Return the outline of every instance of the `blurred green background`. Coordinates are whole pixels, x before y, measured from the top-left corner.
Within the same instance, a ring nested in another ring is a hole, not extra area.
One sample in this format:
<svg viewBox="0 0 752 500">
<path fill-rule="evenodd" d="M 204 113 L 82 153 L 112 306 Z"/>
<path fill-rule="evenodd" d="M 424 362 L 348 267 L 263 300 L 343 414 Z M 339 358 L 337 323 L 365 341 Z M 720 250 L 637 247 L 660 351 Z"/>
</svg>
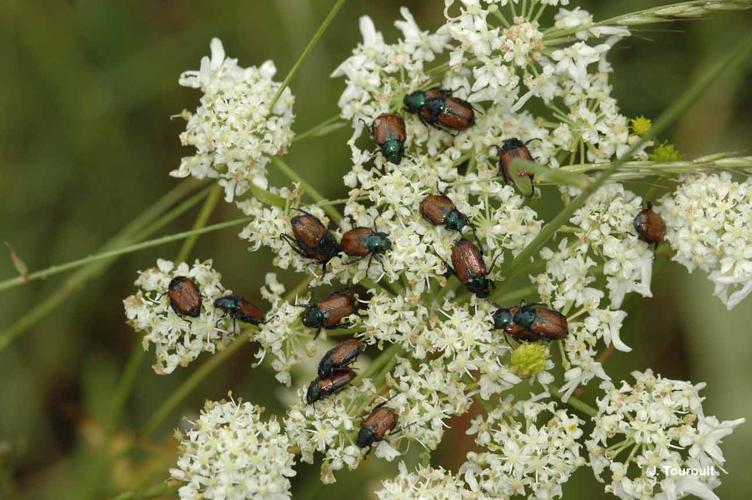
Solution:
<svg viewBox="0 0 752 500">
<path fill-rule="evenodd" d="M 186 153 L 177 140 L 184 123 L 169 116 L 195 107 L 200 93 L 176 85 L 181 70 L 197 69 L 213 35 L 223 39 L 227 53 L 246 67 L 273 58 L 282 78 L 334 2 L 321 0 L 193 1 L 5 0 L 0 9 L 0 184 L 0 239 L 13 245 L 32 270 L 88 255 L 178 182 L 167 175 Z M 136 271 L 152 265 L 157 257 L 173 258 L 179 243 L 123 257 L 104 273 L 82 285 L 0 355 L 0 498 L 99 498 L 161 482 L 175 458 L 171 431 L 184 415 L 196 414 L 204 399 L 219 399 L 229 391 L 278 412 L 281 408 L 269 371 L 250 369 L 252 347 L 241 349 L 201 384 L 159 430 L 155 439 L 140 444 L 139 452 L 115 456 L 102 450 L 104 419 L 108 416 L 114 389 L 137 336 L 125 325 L 121 300 L 132 292 Z M 668 377 L 708 382 L 705 411 L 722 419 L 752 416 L 751 299 L 729 313 L 711 294 L 713 289 L 700 272 L 691 275 L 664 258 L 655 267 L 653 301 L 631 299 L 623 339 L 636 349 L 630 354 L 617 353 L 607 362 L 613 378 L 626 377 L 630 370 L 651 367 Z M 613 52 L 615 93 L 626 115 L 657 116 L 692 80 L 751 29 L 751 13 L 720 13 L 713 18 L 687 23 L 671 23 L 640 30 Z M 336 101 L 344 82 L 327 77 L 360 39 L 357 17 L 368 13 L 389 38 L 396 33 L 392 24 L 402 3 L 410 7 L 421 26 L 436 27 L 440 22 L 443 1 L 349 1 L 293 82 L 297 131 L 303 131 L 336 113 Z M 742 69 L 725 74 L 667 135 L 687 157 L 717 151 L 748 151 L 752 127 L 751 60 Z M 234 228 L 202 238 L 192 256 L 213 259 L 228 286 L 254 299 L 271 262 L 268 253 L 249 254 Z M 292 147 L 288 161 L 327 196 L 338 198 L 346 194 L 339 180 L 348 167 L 347 131 L 342 130 L 324 140 L 307 140 Z M 161 403 L 205 358 L 165 378 L 151 372 L 149 354 L 141 366 L 116 441 L 129 442 Z M 361 474 L 341 473 L 337 485 L 324 490 L 316 486 L 317 468 L 302 467 L 292 487 L 296 497 L 356 498 L 372 487 L 379 475 L 395 471 L 371 458 Z M 752 494 L 752 476 L 746 470 L 752 439 L 751 422 L 739 429 L 725 444 L 728 472 L 718 493 L 721 498 L 749 498 Z M 61 288 L 68 275 L 0 292 L 0 329 L 6 328 L 43 299 Z M 600 19 L 666 2 L 635 0 L 615 2 L 576 1 Z M 446 445 L 434 455 L 434 462 L 455 469 L 464 457 L 467 441 L 459 431 L 447 434 Z M 565 487 L 565 498 L 605 496 L 585 468 Z M 195 210 L 159 232 L 165 235 L 191 227 Z M 217 222 L 240 216 L 234 208 L 222 203 L 211 219 Z M 0 258 L 0 280 L 16 275 L 10 258 Z M 283 275 L 289 286 L 295 283 L 293 276 Z"/>
</svg>

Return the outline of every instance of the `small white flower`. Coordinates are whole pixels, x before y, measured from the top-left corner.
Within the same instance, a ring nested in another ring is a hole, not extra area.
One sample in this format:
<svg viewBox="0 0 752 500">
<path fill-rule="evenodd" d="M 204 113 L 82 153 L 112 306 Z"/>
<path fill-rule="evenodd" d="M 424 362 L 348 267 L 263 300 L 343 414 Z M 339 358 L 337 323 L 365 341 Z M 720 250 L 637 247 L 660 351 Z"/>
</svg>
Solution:
<svg viewBox="0 0 752 500">
<path fill-rule="evenodd" d="M 583 435 L 580 426 L 584 423 L 579 418 L 569 415 L 563 410 L 557 410 L 553 402 L 544 403 L 534 399 L 512 403 L 511 398 L 507 398 L 484 418 L 479 416 L 474 420 L 468 433 L 476 435 L 476 444 L 488 451 L 468 453 L 468 461 L 460 467 L 460 472 L 476 495 L 485 495 L 489 498 L 506 498 L 516 495 L 538 498 L 553 498 L 562 496 L 561 487 L 575 470 L 586 462 L 580 455 L 581 445 L 576 441 Z M 543 422 L 540 415 L 547 415 Z"/>
<path fill-rule="evenodd" d="M 586 444 L 597 480 L 607 483 L 605 490 L 622 498 L 678 498 L 690 494 L 706 498 L 717 498 L 711 491 L 721 483 L 716 474 L 708 474 L 691 477 L 664 472 L 686 468 L 716 468 L 721 471 L 725 460 L 719 446 L 723 438 L 731 434 L 735 428 L 743 423 L 744 419 L 719 422 L 714 416 L 705 416 L 702 407 L 702 398 L 699 393 L 705 384 L 694 385 L 684 381 L 665 379 L 648 370 L 644 372 L 632 372 L 635 382 L 632 386 L 625 381 L 618 388 L 606 382 L 602 386 L 606 394 L 598 400 L 598 414 L 593 419 L 595 427 Z M 608 469 L 610 481 L 602 476 Z"/>
<path fill-rule="evenodd" d="M 380 489 L 374 493 L 379 500 L 413 499 L 418 500 L 458 500 L 475 498 L 471 492 L 465 488 L 461 480 L 451 473 L 441 468 L 433 468 L 425 466 L 419 466 L 412 472 L 408 471 L 405 465 L 403 461 L 399 465 L 399 473 L 396 477 L 383 481 Z"/>
<path fill-rule="evenodd" d="M 180 453 L 176 468 L 170 470 L 171 477 L 184 484 L 177 491 L 181 499 L 210 498 L 239 499 L 243 498 L 286 499 L 291 498 L 289 478 L 294 476 L 295 455 L 289 451 L 290 441 L 274 417 L 265 421 L 261 419 L 263 408 L 247 403 L 231 401 L 207 402 L 198 419 L 185 434 L 178 434 L 180 441 Z"/>
<path fill-rule="evenodd" d="M 752 213 L 752 181 L 735 182 L 727 172 L 715 175 L 697 175 L 681 179 L 675 192 L 665 197 L 657 211 L 663 215 L 667 228 L 665 237 L 675 251 L 672 259 L 684 265 L 691 273 L 697 267 L 708 273 L 708 277 L 715 285 L 715 294 L 731 310 L 752 292 L 752 228 L 749 223 Z"/>
<path fill-rule="evenodd" d="M 213 300 L 232 293 L 221 285 L 221 275 L 213 269 L 211 259 L 204 262 L 196 260 L 193 266 L 183 263 L 176 265 L 170 261 L 159 259 L 156 267 L 140 272 L 135 284 L 140 289 L 137 293 L 128 297 L 123 301 L 128 322 L 136 331 L 144 334 L 142 340 L 144 349 L 148 350 L 150 344 L 154 344 L 156 360 L 153 369 L 160 374 L 169 374 L 178 366 L 186 366 L 193 361 L 203 352 L 213 353 L 227 345 L 237 333 L 238 325 L 229 318 L 225 312 L 214 307 Z M 197 286 L 201 294 L 202 302 L 200 315 L 194 318 L 178 315 L 172 308 L 167 294 L 169 285 L 173 278 L 179 276 L 190 278 Z"/>
<path fill-rule="evenodd" d="M 235 59 L 227 58 L 221 41 L 215 37 L 211 42 L 211 58 L 202 57 L 200 71 L 185 71 L 180 77 L 179 83 L 184 86 L 203 90 L 200 105 L 194 113 L 184 112 L 187 121 L 186 130 L 180 135 L 181 143 L 186 146 L 192 146 L 197 150 L 194 155 L 183 158 L 178 169 L 170 173 L 176 177 L 219 178 L 219 184 L 225 188 L 226 199 L 230 201 L 249 190 L 251 183 L 263 189 L 268 189 L 266 168 L 272 156 L 284 153 L 294 135 L 291 129 L 294 118 L 292 107 L 294 100 L 289 88 L 285 89 L 273 109 L 268 109 L 268 104 L 281 85 L 273 80 L 276 71 L 273 61 L 266 61 L 259 67 L 241 68 Z"/>
</svg>

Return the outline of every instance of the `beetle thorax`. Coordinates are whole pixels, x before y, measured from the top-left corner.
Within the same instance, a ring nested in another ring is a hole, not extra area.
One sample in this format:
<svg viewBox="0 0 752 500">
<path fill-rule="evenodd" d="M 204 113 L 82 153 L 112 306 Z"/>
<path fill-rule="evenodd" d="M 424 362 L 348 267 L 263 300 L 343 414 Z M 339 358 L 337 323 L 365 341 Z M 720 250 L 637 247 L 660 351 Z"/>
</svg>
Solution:
<svg viewBox="0 0 752 500">
<path fill-rule="evenodd" d="M 461 231 L 468 223 L 467 217 L 456 209 L 448 212 L 445 219 L 445 224 L 448 229 L 457 231 Z"/>
<path fill-rule="evenodd" d="M 319 328 L 323 323 L 325 319 L 325 314 L 318 307 L 314 306 L 308 306 L 304 312 L 302 321 L 304 325 L 311 328 Z"/>
<path fill-rule="evenodd" d="M 391 248 L 391 243 L 384 233 L 377 232 L 370 235 L 366 238 L 366 245 L 369 250 L 375 253 L 381 253 L 386 251 Z"/>
</svg>

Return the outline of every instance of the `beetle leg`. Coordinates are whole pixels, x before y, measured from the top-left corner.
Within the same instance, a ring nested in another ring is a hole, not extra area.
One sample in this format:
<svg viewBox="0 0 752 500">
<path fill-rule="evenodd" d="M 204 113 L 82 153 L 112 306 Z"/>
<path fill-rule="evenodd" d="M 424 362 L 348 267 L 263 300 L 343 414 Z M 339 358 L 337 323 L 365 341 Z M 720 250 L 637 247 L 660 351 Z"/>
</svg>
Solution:
<svg viewBox="0 0 752 500">
<path fill-rule="evenodd" d="M 297 245 L 297 241 L 295 241 L 290 235 L 286 234 L 283 234 L 279 236 L 290 245 L 291 249 L 299 255 L 305 258 L 309 258 Z"/>
<path fill-rule="evenodd" d="M 446 270 L 444 274 L 444 277 L 448 278 L 455 274 L 456 274 L 456 272 L 454 268 L 450 265 L 442 258 L 439 256 L 437 257 L 443 262 L 446 267 Z"/>
<path fill-rule="evenodd" d="M 292 207 L 292 210 L 294 210 L 310 216 L 315 217 L 309 212 L 298 207 Z"/>
<path fill-rule="evenodd" d="M 488 270 L 488 274 L 490 274 L 490 273 L 494 268 L 498 258 L 501 254 L 497 254 L 493 259 L 490 267 Z"/>
<path fill-rule="evenodd" d="M 509 340 L 509 336 L 505 329 L 504 331 L 504 337 L 506 342 L 511 349 L 514 349 Z"/>
<path fill-rule="evenodd" d="M 396 430 L 390 431 L 389 433 L 389 437 L 392 437 L 397 435 L 406 429 L 415 424 L 416 424 L 416 422 L 412 422 L 410 423 L 405 425 Z"/>
<path fill-rule="evenodd" d="M 373 137 L 373 132 L 372 127 L 368 125 L 366 121 L 362 118 L 359 118 L 359 120 L 366 128 L 371 134 Z"/>
<path fill-rule="evenodd" d="M 391 397 L 387 399 L 380 403 L 372 409 L 372 412 L 377 409 L 385 405 L 399 395 L 400 394 L 396 394 Z"/>
</svg>

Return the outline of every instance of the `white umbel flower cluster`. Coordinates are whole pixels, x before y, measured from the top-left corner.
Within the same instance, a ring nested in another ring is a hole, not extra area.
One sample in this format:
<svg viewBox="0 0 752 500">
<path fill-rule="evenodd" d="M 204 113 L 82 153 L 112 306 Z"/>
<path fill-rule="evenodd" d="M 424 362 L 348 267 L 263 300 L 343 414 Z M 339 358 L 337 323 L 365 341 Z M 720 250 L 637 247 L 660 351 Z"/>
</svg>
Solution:
<svg viewBox="0 0 752 500">
<path fill-rule="evenodd" d="M 632 385 L 623 380 L 619 388 L 604 383 L 605 395 L 598 400 L 598 415 L 593 418 L 595 428 L 586 443 L 592 467 L 598 480 L 606 483 L 606 491 L 622 498 L 659 498 L 672 499 L 692 495 L 709 500 L 719 498 L 711 491 L 721 483 L 719 478 L 725 460 L 719 446 L 723 439 L 746 420 L 719 421 L 715 416 L 704 416 L 700 391 L 706 385 L 662 378 L 649 370 L 631 373 L 636 382 Z M 681 474 L 684 469 L 694 469 L 705 472 L 697 474 Z"/>
<path fill-rule="evenodd" d="M 355 131 L 351 143 L 360 136 L 364 129 L 361 120 L 371 124 L 377 116 L 396 106 L 401 106 L 401 101 L 395 99 L 409 91 L 425 84 L 430 79 L 424 72 L 424 64 L 433 61 L 438 53 L 442 52 L 449 37 L 441 32 L 431 33 L 420 30 L 408 9 L 403 7 L 400 11 L 403 18 L 394 24 L 402 34 L 402 38 L 395 44 L 386 44 L 383 35 L 376 29 L 372 20 L 368 16 L 361 17 L 359 23 L 363 41 L 353 50 L 353 55 L 346 60 L 332 73 L 333 77 L 347 77 L 347 86 L 339 101 L 343 118 L 351 120 Z"/>
<path fill-rule="evenodd" d="M 142 342 L 145 350 L 154 344 L 156 360 L 153 369 L 157 374 L 170 374 L 179 366 L 185 367 L 194 360 L 203 352 L 213 353 L 222 348 L 234 338 L 238 326 L 226 316 L 226 312 L 214 308 L 213 301 L 232 292 L 221 285 L 221 275 L 213 269 L 211 260 L 201 262 L 196 260 L 193 266 L 183 263 L 176 264 L 168 260 L 158 259 L 156 267 L 140 272 L 135 284 L 140 289 L 137 293 L 128 297 L 123 301 L 128 322 L 136 331 L 143 333 Z M 179 315 L 172 309 L 168 295 L 168 286 L 173 278 L 179 276 L 190 278 L 197 285 L 202 297 L 202 303 L 200 315 L 194 318 Z"/>
<path fill-rule="evenodd" d="M 418 466 L 412 471 L 408 471 L 406 466 L 402 461 L 399 466 L 399 472 L 396 477 L 382 482 L 381 488 L 374 493 L 379 500 L 459 500 L 477 498 L 474 494 L 465 488 L 461 480 L 450 472 L 440 467 L 436 468 L 425 466 Z"/>
<path fill-rule="evenodd" d="M 715 294 L 731 310 L 752 292 L 752 205 L 752 181 L 736 182 L 728 172 L 715 175 L 698 175 L 682 178 L 675 192 L 664 198 L 661 212 L 667 224 L 666 238 L 675 252 L 672 259 L 684 265 L 690 272 L 698 268 L 708 273 L 708 277 L 715 285 Z"/>
<path fill-rule="evenodd" d="M 370 380 L 365 379 L 358 388 L 350 387 L 334 396 L 325 398 L 313 404 L 305 404 L 306 387 L 302 387 L 298 392 L 298 402 L 288 412 L 284 422 L 286 432 L 293 444 L 299 448 L 302 462 L 314 463 L 315 454 L 319 452 L 323 456 L 320 475 L 323 483 L 328 484 L 336 482 L 334 471 L 340 470 L 346 467 L 351 470 L 356 468 L 362 459 L 364 452 L 357 446 L 355 441 L 360 425 L 360 419 L 365 417 L 371 409 L 366 406 L 374 399 L 377 392 Z M 377 456 L 381 456 L 381 447 L 390 448 L 385 441 L 375 446 Z"/>
<path fill-rule="evenodd" d="M 281 383 L 289 387 L 292 381 L 290 373 L 291 369 L 303 359 L 315 352 L 314 331 L 304 326 L 300 320 L 303 307 L 285 301 L 282 296 L 285 290 L 284 286 L 279 282 L 275 273 L 268 273 L 265 278 L 266 285 L 261 290 L 262 297 L 272 304 L 267 316 L 267 320 L 260 325 L 258 329 L 251 334 L 251 340 L 258 343 L 259 347 L 255 355 L 258 365 L 268 356 L 273 357 L 270 366 L 276 373 L 276 379 Z"/>
<path fill-rule="evenodd" d="M 221 41 L 215 37 L 210 43 L 211 57 L 202 57 L 200 70 L 183 72 L 179 80 L 181 86 L 199 89 L 204 93 L 196 112 L 185 111 L 180 115 L 187 119 L 186 130 L 179 136 L 183 145 L 195 147 L 196 153 L 192 156 L 184 157 L 178 169 L 170 173 L 175 177 L 219 178 L 219 184 L 224 187 L 226 200 L 230 201 L 248 191 L 251 183 L 265 190 L 268 186 L 266 167 L 273 156 L 283 154 L 291 142 L 294 135 L 291 129 L 294 118 L 292 107 L 295 100 L 289 88 L 285 88 L 273 109 L 269 110 L 269 104 L 281 85 L 273 80 L 276 71 L 274 63 L 270 60 L 257 67 L 241 68 L 235 59 L 227 58 Z"/>
<path fill-rule="evenodd" d="M 545 402 L 534 399 L 514 403 L 509 396 L 484 417 L 480 415 L 474 419 L 468 433 L 476 435 L 476 444 L 488 451 L 468 453 L 468 460 L 461 468 L 460 472 L 474 493 L 492 498 L 507 498 L 518 495 L 542 499 L 562 497 L 561 487 L 577 468 L 585 464 L 585 459 L 581 457 L 579 439 L 582 435 L 581 427 L 584 422 L 560 409 L 556 409 L 554 401 Z"/>
<path fill-rule="evenodd" d="M 296 474 L 293 468 L 295 456 L 289 449 L 291 442 L 274 416 L 265 421 L 261 417 L 264 409 L 247 402 L 232 401 L 207 402 L 199 417 L 184 435 L 179 435 L 180 453 L 176 468 L 170 470 L 171 477 L 184 484 L 178 490 L 180 499 L 260 499 L 279 500 L 291 498 L 289 478 Z"/>
<path fill-rule="evenodd" d="M 650 298 L 654 249 L 639 237 L 633 222 L 644 206 L 642 199 L 611 178 L 589 198 L 534 256 L 524 251 L 545 227 L 540 195 L 566 206 L 593 174 L 626 153 L 650 124 L 631 128 L 611 94 L 609 52 L 630 31 L 598 23 L 583 9 L 557 9 L 568 0 L 444 0 L 445 23 L 433 31 L 421 30 L 406 7 L 395 24 L 400 38 L 389 44 L 368 17 L 360 18 L 361 42 L 331 76 L 345 78 L 338 114 L 353 127 L 349 145 L 353 164 L 342 180 L 349 192 L 345 200 L 324 200 L 277 159 L 272 163 L 296 183 L 270 187 L 266 167 L 292 143 L 293 97 L 288 88 L 271 110 L 268 104 L 280 88 L 273 63 L 242 69 L 215 38 L 199 70 L 183 73 L 179 83 L 204 92 L 197 111 L 182 113 L 188 123 L 181 142 L 196 149 L 172 175 L 216 178 L 227 196 L 249 219 L 240 235 L 252 252 L 268 247 L 276 267 L 308 275 L 294 300 L 272 272 L 260 293 L 271 305 L 264 322 L 248 334 L 257 345 L 255 366 L 266 361 L 281 384 L 297 388 L 282 422 L 261 420 L 259 408 L 246 403 L 209 403 L 182 443 L 182 455 L 172 477 L 186 483 L 179 492 L 183 498 L 289 498 L 294 453 L 305 463 L 319 462 L 321 482 L 334 483 L 337 471 L 357 468 L 371 448 L 375 459 L 410 461 L 409 446 L 430 452 L 440 446 L 448 425 L 477 402 L 483 410 L 469 428 L 480 450 L 469 453 L 458 474 L 420 465 L 411 470 L 401 462 L 398 476 L 383 483 L 378 498 L 557 498 L 573 473 L 588 462 L 610 493 L 626 498 L 675 498 L 691 494 L 713 499 L 718 477 L 687 478 L 661 473 L 661 467 L 722 467 L 724 458 L 718 445 L 742 420 L 720 422 L 703 414 L 698 386 L 635 372 L 636 383 L 615 388 L 602 362 L 613 350 L 632 351 L 620 332 L 627 313 L 621 309 L 628 293 Z M 664 217 L 675 261 L 707 272 L 722 300 L 731 308 L 752 291 L 752 181 L 738 183 L 728 174 L 689 177 L 655 209 Z M 235 323 L 213 307 L 214 298 L 227 295 L 209 261 L 191 266 L 159 260 L 158 267 L 142 273 L 136 283 L 140 290 L 125 301 L 127 319 L 157 351 L 156 372 L 167 373 L 227 344 L 237 333 Z M 190 276 L 201 291 L 204 304 L 198 319 L 175 314 L 165 293 L 172 277 Z M 309 318 L 348 315 L 331 335 L 358 338 L 333 350 L 317 372 L 323 341 L 300 317 L 313 304 Z M 569 398 L 595 379 L 603 390 L 590 437 L 583 436 L 583 422 L 552 402 L 551 395 L 593 414 L 587 403 Z M 370 299 L 357 305 L 326 301 L 321 285 L 339 292 L 358 285 L 368 289 Z M 510 172 L 513 156 L 533 159 L 528 174 Z M 303 211 L 316 218 L 329 233 L 310 220 L 292 230 L 293 218 Z M 343 370 L 359 356 L 367 367 L 360 375 Z M 374 443 L 357 437 L 368 416 Z M 532 390 L 529 400 L 515 401 L 510 391 Z M 344 234 L 356 228 L 371 235 L 355 241 Z M 312 131 L 311 136 L 340 125 L 329 120 Z M 394 413 L 370 413 L 381 403 Z M 641 149 L 630 160 L 647 158 Z"/>
<path fill-rule="evenodd" d="M 588 242 L 594 258 L 604 260 L 603 272 L 606 277 L 610 300 L 612 308 L 619 308 L 626 294 L 634 292 L 646 297 L 652 297 L 651 289 L 652 267 L 654 252 L 648 243 L 639 240 L 637 233 L 633 226 L 634 217 L 642 210 L 642 200 L 619 184 L 614 183 L 604 186 L 591 196 L 586 204 L 573 215 L 571 222 L 581 230 L 574 233 L 580 238 Z"/>
</svg>

